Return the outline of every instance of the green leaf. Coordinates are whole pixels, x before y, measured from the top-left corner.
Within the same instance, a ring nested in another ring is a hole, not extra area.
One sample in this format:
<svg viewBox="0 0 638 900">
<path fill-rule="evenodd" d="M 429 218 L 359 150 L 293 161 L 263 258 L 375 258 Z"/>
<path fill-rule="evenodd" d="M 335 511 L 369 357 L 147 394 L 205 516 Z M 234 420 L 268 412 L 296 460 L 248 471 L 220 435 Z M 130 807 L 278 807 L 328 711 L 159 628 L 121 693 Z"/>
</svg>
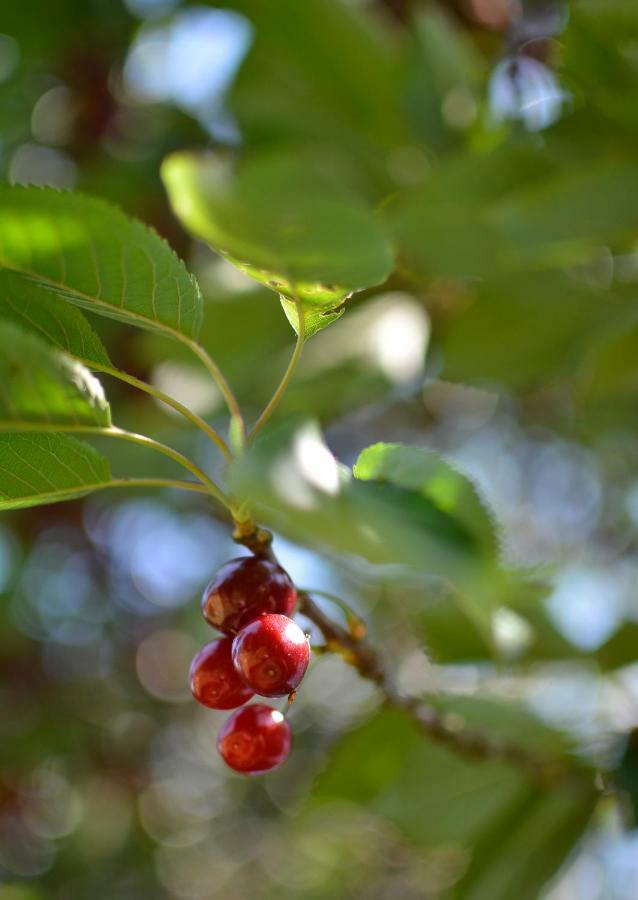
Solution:
<svg viewBox="0 0 638 900">
<path fill-rule="evenodd" d="M 497 555 L 498 542 L 495 532 L 496 522 L 492 512 L 469 479 L 435 453 L 424 448 L 397 444 L 378 443 L 363 450 L 353 468 L 354 476 L 360 480 L 389 483 L 410 491 L 414 491 L 428 500 L 443 514 L 451 517 L 465 529 L 476 546 L 481 546 L 492 555 Z"/>
<path fill-rule="evenodd" d="M 3 348 L 0 364 L 0 427 L 13 426 L 18 423 L 57 425 L 84 425 L 107 427 L 111 424 L 110 410 L 99 381 L 83 366 L 60 352 L 52 349 L 39 338 L 16 327 L 8 322 L 0 322 L 0 344 Z"/>
<path fill-rule="evenodd" d="M 165 159 L 162 174 L 175 212 L 193 234 L 207 242 L 247 274 L 291 301 L 298 299 L 307 314 L 306 327 L 308 336 L 335 320 L 343 303 L 353 292 L 383 282 L 394 267 L 392 252 L 377 221 L 350 193 L 294 158 L 282 156 L 265 158 L 247 163 L 234 176 L 214 157 L 180 153 Z M 289 303 L 284 306 L 294 328 L 297 324 Z"/>
<path fill-rule="evenodd" d="M 594 805 L 593 775 L 581 768 L 582 779 L 560 781 L 545 785 L 533 782 L 514 766 L 497 759 L 481 761 L 467 759 L 427 738 L 402 712 L 386 710 L 344 738 L 317 779 L 310 805 L 333 803 L 354 803 L 390 818 L 415 845 L 432 850 L 445 847 L 458 876 L 451 897 L 467 900 L 509 900 L 513 897 L 534 900 L 585 829 Z M 444 699 L 436 703 L 439 710 L 453 717 L 456 724 L 522 743 L 526 749 L 551 759 L 560 758 L 566 751 L 566 742 L 518 707 L 475 698 Z"/>
<path fill-rule="evenodd" d="M 202 315 L 201 296 L 196 282 L 170 248 L 152 229 L 125 216 L 121 211 L 98 199 L 41 188 L 0 185 L 0 266 L 16 271 L 64 297 L 80 307 L 132 324 L 192 338 L 197 337 Z"/>
<path fill-rule="evenodd" d="M 501 648 L 494 642 L 492 618 L 499 604 L 511 600 L 519 588 L 517 576 L 500 567 L 500 535 L 494 515 L 469 479 L 435 453 L 424 448 L 395 444 L 378 443 L 362 451 L 353 469 L 356 478 L 371 485 L 391 485 L 412 497 L 412 502 L 426 503 L 440 517 L 438 523 L 433 516 L 431 525 L 440 535 L 463 534 L 468 560 L 473 561 L 469 567 L 455 563 L 446 575 L 447 583 L 429 586 L 427 591 L 410 592 L 410 601 L 406 604 L 423 629 L 425 643 L 432 650 L 436 650 L 436 642 L 430 643 L 427 627 L 428 614 L 437 611 L 436 597 L 443 607 L 452 606 L 452 619 L 465 623 L 461 639 L 463 650 L 480 650 L 492 657 L 500 654 Z M 431 574 L 445 574 L 441 567 L 431 563 L 425 569 Z M 440 616 L 433 621 L 440 626 Z"/>
<path fill-rule="evenodd" d="M 0 270 L 0 320 L 8 321 L 25 330 L 31 330 L 50 343 L 85 363 L 108 367 L 112 365 L 102 342 L 81 311 L 73 307 L 62 298 L 43 288 L 34 282 L 7 270 Z"/>
<path fill-rule="evenodd" d="M 111 478 L 108 461 L 87 444 L 66 435 L 33 433 L 29 434 L 0 433 L 0 510 L 11 510 L 77 498 L 108 484 Z"/>
<path fill-rule="evenodd" d="M 345 313 L 345 303 L 335 309 L 326 309 L 316 308 L 307 304 L 302 304 L 304 336 L 307 339 L 336 321 Z M 299 335 L 300 329 L 298 306 L 296 302 L 281 295 L 280 300 L 285 314 L 295 333 Z"/>
</svg>

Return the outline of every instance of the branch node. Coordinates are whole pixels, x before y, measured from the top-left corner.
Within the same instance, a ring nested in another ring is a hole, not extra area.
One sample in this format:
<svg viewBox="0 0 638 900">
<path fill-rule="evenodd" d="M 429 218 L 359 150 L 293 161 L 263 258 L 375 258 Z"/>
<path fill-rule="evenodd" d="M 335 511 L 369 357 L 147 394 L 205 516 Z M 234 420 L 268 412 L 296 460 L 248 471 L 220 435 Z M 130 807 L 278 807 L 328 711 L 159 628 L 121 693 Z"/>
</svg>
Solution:
<svg viewBox="0 0 638 900">
<path fill-rule="evenodd" d="M 244 522 L 236 522 L 236 526 L 233 534 L 233 540 L 237 543 L 243 545 L 255 555 L 276 562 L 272 548 L 272 544 L 273 536 L 271 532 L 265 529 L 257 527 L 253 521 L 250 519 Z"/>
</svg>

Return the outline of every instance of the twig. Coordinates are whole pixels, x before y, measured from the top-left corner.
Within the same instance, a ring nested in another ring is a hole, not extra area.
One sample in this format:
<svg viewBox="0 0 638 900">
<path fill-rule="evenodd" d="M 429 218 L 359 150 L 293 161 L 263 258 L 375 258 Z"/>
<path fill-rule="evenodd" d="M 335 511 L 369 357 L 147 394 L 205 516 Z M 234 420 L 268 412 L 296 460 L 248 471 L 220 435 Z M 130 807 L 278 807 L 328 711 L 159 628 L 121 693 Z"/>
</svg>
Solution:
<svg viewBox="0 0 638 900">
<path fill-rule="evenodd" d="M 405 696 L 400 693 L 389 674 L 377 649 L 357 633 L 351 631 L 335 622 L 320 608 L 307 591 L 298 589 L 298 610 L 320 630 L 327 651 L 336 653 L 357 670 L 362 677 L 374 683 L 382 692 L 387 706 L 404 711 L 427 736 L 465 757 L 475 761 L 494 759 L 505 761 L 517 767 L 529 777 L 544 783 L 571 780 L 592 788 L 591 779 L 568 761 L 534 752 L 512 741 L 465 726 L 458 715 L 439 710 L 418 698 Z M 245 546 L 256 555 L 278 562 L 272 548 L 272 533 L 253 525 L 252 530 L 246 529 L 245 533 L 238 529 L 234 535 L 235 541 Z"/>
<path fill-rule="evenodd" d="M 299 591 L 299 611 L 317 626 L 323 637 L 327 650 L 338 653 L 358 671 L 360 675 L 376 684 L 383 693 L 387 705 L 404 711 L 428 737 L 473 760 L 499 759 L 515 765 L 531 777 L 544 781 L 551 781 L 582 776 L 566 761 L 537 754 L 515 743 L 502 738 L 466 727 L 457 715 L 441 711 L 417 698 L 402 695 L 390 677 L 377 650 L 368 642 L 360 639 L 328 617 L 314 601 L 307 592 Z"/>
</svg>

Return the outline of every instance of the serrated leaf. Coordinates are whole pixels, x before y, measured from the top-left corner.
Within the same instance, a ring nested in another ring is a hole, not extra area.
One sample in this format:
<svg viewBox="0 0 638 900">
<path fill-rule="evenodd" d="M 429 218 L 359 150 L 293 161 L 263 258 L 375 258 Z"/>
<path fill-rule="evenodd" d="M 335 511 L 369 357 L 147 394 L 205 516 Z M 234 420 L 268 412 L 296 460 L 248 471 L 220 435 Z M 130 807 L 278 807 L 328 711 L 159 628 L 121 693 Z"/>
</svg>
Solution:
<svg viewBox="0 0 638 900">
<path fill-rule="evenodd" d="M 202 302 L 197 283 L 167 244 L 149 227 L 124 215 L 121 211 L 99 199 L 43 188 L 0 185 L 0 266 L 16 271 L 63 296 L 80 307 L 132 324 L 195 338 L 201 324 Z"/>
<path fill-rule="evenodd" d="M 312 318 L 307 320 L 308 335 L 335 320 L 334 314 L 352 292 L 383 282 L 393 268 L 392 251 L 376 219 L 349 192 L 290 157 L 269 157 L 247 163 L 234 175 L 214 157 L 180 153 L 165 159 L 162 174 L 175 212 L 191 232 L 208 243 L 248 275 L 291 301 L 297 299 Z M 285 309 L 294 328 L 296 317 L 291 316 L 289 303 Z"/>
<path fill-rule="evenodd" d="M 87 444 L 66 435 L 33 433 L 29 434 L 0 433 L 0 510 L 11 510 L 77 498 L 108 484 L 111 478 L 108 461 Z"/>
<path fill-rule="evenodd" d="M 111 424 L 110 410 L 99 381 L 82 365 L 59 351 L 51 349 L 44 341 L 6 321 L 0 321 L 0 345 L 3 349 L 0 359 L 0 427 L 13 426 L 18 423 L 57 425 L 84 425 L 107 427 Z"/>
<path fill-rule="evenodd" d="M 31 330 L 51 344 L 88 364 L 108 367 L 112 365 L 102 342 L 81 311 L 50 291 L 43 288 L 34 282 L 8 270 L 0 270 L 0 320 L 8 321 L 25 330 Z"/>
<path fill-rule="evenodd" d="M 581 835 L 591 815 L 595 799 L 592 773 L 582 766 L 580 778 L 543 784 L 535 782 L 513 765 L 496 758 L 479 761 L 467 758 L 434 742 L 399 711 L 385 710 L 344 738 L 317 779 L 309 807 L 334 802 L 359 804 L 392 820 L 409 840 L 426 849 L 446 848 L 456 871 L 456 882 L 449 895 L 460 900 L 510 900 L 514 896 L 534 900 Z M 560 759 L 567 747 L 560 737 L 518 707 L 475 698 L 439 699 L 435 705 L 458 725 L 481 729 L 490 736 L 522 742 L 527 750 L 552 759 Z"/>
</svg>

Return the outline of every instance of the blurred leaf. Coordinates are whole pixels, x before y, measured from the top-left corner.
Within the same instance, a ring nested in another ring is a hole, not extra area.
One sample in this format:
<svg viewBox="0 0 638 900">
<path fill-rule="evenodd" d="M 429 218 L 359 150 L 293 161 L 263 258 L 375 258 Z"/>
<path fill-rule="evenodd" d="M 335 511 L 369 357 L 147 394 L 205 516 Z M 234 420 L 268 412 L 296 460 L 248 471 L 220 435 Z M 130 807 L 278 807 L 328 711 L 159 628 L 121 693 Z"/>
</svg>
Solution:
<svg viewBox="0 0 638 900">
<path fill-rule="evenodd" d="M 433 168 L 423 186 L 397 195 L 386 210 L 385 215 L 399 246 L 399 252 L 405 263 L 419 278 L 428 281 L 436 277 L 452 277 L 471 280 L 480 277 L 492 276 L 506 265 L 513 270 L 517 264 L 513 239 L 492 215 L 497 204 L 522 186 L 528 188 L 543 184 L 557 166 L 528 141 L 517 144 L 507 145 L 483 154 L 458 153 L 443 161 Z"/>
<path fill-rule="evenodd" d="M 438 152 L 448 150 L 458 142 L 458 135 L 470 125 L 477 114 L 478 89 L 485 72 L 485 63 L 474 44 L 462 30 L 455 26 L 444 10 L 431 5 L 415 15 L 412 30 L 412 40 L 407 53 L 407 113 L 414 130 L 428 146 Z"/>
<path fill-rule="evenodd" d="M 246 15 L 255 26 L 254 42 L 231 91 L 230 106 L 237 119 L 246 145 L 252 150 L 271 149 L 276 146 L 319 147 L 332 166 L 346 166 L 363 188 L 369 186 L 374 192 L 374 201 L 391 187 L 387 167 L 388 152 L 411 141 L 401 114 L 402 67 L 396 47 L 374 20 L 339 0 L 307 0 L 301 5 L 295 0 L 279 0 L 276 16 L 270 6 L 246 0 L 232 0 L 228 5 Z"/>
<path fill-rule="evenodd" d="M 81 307 L 140 327 L 157 329 L 180 337 L 195 338 L 199 330 L 202 312 L 200 292 L 196 282 L 170 248 L 153 230 L 139 222 L 128 218 L 120 211 L 101 200 L 80 195 L 33 187 L 10 187 L 3 184 L 0 188 L 0 265 L 20 273 Z"/>
<path fill-rule="evenodd" d="M 444 357 L 444 374 L 451 380 L 489 379 L 516 389 L 525 387 L 552 377 L 570 374 L 587 358 L 589 352 L 611 338 L 635 307 L 636 303 L 631 291 L 603 288 L 574 277 L 551 273 L 535 273 L 526 276 L 495 279 L 470 290 L 439 336 Z"/>
<path fill-rule="evenodd" d="M 111 479 L 108 461 L 88 445 L 66 435 L 33 433 L 29 434 L 0 433 L 0 510 L 16 509 L 68 500 L 83 496 L 98 487 L 106 486 Z"/>
<path fill-rule="evenodd" d="M 310 806 L 334 801 L 359 803 L 393 819 L 411 841 L 427 849 L 445 848 L 458 866 L 460 879 L 450 895 L 461 900 L 510 900 L 514 896 L 534 900 L 579 838 L 590 817 L 594 805 L 593 774 L 589 788 L 585 769 L 581 780 L 565 780 L 545 785 L 531 780 L 512 765 L 493 758 L 477 763 L 433 742 L 400 712 L 385 710 L 353 733 L 347 734 L 316 781 Z M 566 750 L 563 740 L 518 707 L 474 698 L 447 698 L 434 703 L 441 710 L 455 716 L 458 723 L 522 743 L 525 748 L 552 758 Z"/>
<path fill-rule="evenodd" d="M 508 273 L 511 277 L 589 262 L 594 251 L 599 253 L 601 244 L 612 243 L 619 247 L 628 246 L 638 226 L 638 213 L 632 199 L 638 186 L 638 168 L 630 157 L 605 159 L 577 167 L 561 163 L 557 152 L 550 152 L 527 141 L 500 147 L 482 155 L 458 154 L 434 169 L 421 189 L 397 197 L 386 213 L 409 266 L 422 278 L 452 276 L 467 279 L 482 277 L 491 280 Z M 449 198 L 453 193 L 458 200 L 452 205 Z"/>
<path fill-rule="evenodd" d="M 619 132 L 625 138 L 638 127 L 638 117 L 636 83 L 637 67 L 633 49 L 638 38 L 638 11 L 632 0 L 591 0 L 571 5 L 568 28 L 564 37 L 564 53 L 562 61 L 563 76 L 575 93 L 578 104 L 587 106 L 582 121 L 587 144 L 608 140 Z"/>
<path fill-rule="evenodd" d="M 614 279 L 612 253 L 629 251 L 638 228 L 638 213 L 632 200 L 638 185 L 638 169 L 626 153 L 584 162 L 571 159 L 573 148 L 564 131 L 561 139 L 540 146 L 526 138 L 483 153 L 458 153 L 433 168 L 422 188 L 397 196 L 384 212 L 399 245 L 399 255 L 415 278 L 431 286 L 433 308 L 442 320 L 433 340 L 443 349 L 443 374 L 453 380 L 493 379 L 513 388 L 527 387 L 535 381 L 571 373 L 591 349 L 611 337 L 636 305 L 633 290 Z"/>
<path fill-rule="evenodd" d="M 107 352 L 100 339 L 81 312 L 53 293 L 40 287 L 34 282 L 7 270 L 0 270 L 0 320 L 10 321 L 23 329 L 32 330 L 53 345 L 88 364 L 94 363 L 107 367 L 111 365 Z"/>
<path fill-rule="evenodd" d="M 511 260 L 515 267 L 528 266 L 534 268 L 586 260 L 588 249 L 607 242 L 632 241 L 638 228 L 638 210 L 633 200 L 638 190 L 638 166 L 635 161 L 621 159 L 601 160 L 596 166 L 571 167 L 540 184 L 522 185 L 514 195 L 500 199 L 490 217 L 513 241 L 516 255 Z"/>
<path fill-rule="evenodd" d="M 338 309 L 351 293 L 384 281 L 393 268 L 392 252 L 372 214 L 330 179 L 320 176 L 292 157 L 272 157 L 246 163 L 233 178 L 215 157 L 175 154 L 164 162 L 162 174 L 176 213 L 196 236 L 205 240 L 244 272 L 290 300 L 298 298 L 307 314 L 305 326 L 307 337 L 336 319 L 340 313 Z M 291 304 L 285 307 L 290 322 L 297 331 L 296 316 L 291 315 Z"/>
<path fill-rule="evenodd" d="M 8 323 L 0 321 L 0 340 L 3 350 L 0 360 L 0 427 L 10 430 L 19 423 L 38 423 L 50 426 L 70 424 L 108 427 L 111 423 L 110 410 L 99 381 L 84 367 L 58 351 L 53 350 L 39 338 Z"/>
<path fill-rule="evenodd" d="M 634 728 L 629 732 L 618 769 L 617 778 L 618 785 L 628 796 L 634 827 L 638 824 L 638 729 Z"/>
<path fill-rule="evenodd" d="M 436 583 L 395 580 L 380 587 L 378 595 L 379 607 L 390 614 L 399 607 L 433 662 L 439 665 L 491 661 L 498 656 L 509 666 L 528 666 L 536 663 L 570 661 L 592 666 L 603 672 L 616 670 L 635 662 L 638 637 L 638 624 L 627 621 L 606 641 L 595 649 L 585 650 L 570 642 L 553 622 L 544 603 L 550 587 L 540 582 L 512 579 L 499 598 L 501 605 L 493 608 L 488 627 L 477 621 L 473 608 L 459 591 Z M 498 627 L 505 621 L 505 635 Z"/>
<path fill-rule="evenodd" d="M 608 321 L 604 340 L 593 346 L 582 368 L 576 396 L 580 412 L 579 417 L 583 431 L 598 434 L 610 429 L 624 428 L 631 419 L 638 392 L 638 368 L 635 363 L 638 355 L 638 304 L 626 303 L 624 318 L 619 315 Z M 627 286 L 626 290 L 629 295 L 634 294 L 633 287 Z"/>
</svg>

